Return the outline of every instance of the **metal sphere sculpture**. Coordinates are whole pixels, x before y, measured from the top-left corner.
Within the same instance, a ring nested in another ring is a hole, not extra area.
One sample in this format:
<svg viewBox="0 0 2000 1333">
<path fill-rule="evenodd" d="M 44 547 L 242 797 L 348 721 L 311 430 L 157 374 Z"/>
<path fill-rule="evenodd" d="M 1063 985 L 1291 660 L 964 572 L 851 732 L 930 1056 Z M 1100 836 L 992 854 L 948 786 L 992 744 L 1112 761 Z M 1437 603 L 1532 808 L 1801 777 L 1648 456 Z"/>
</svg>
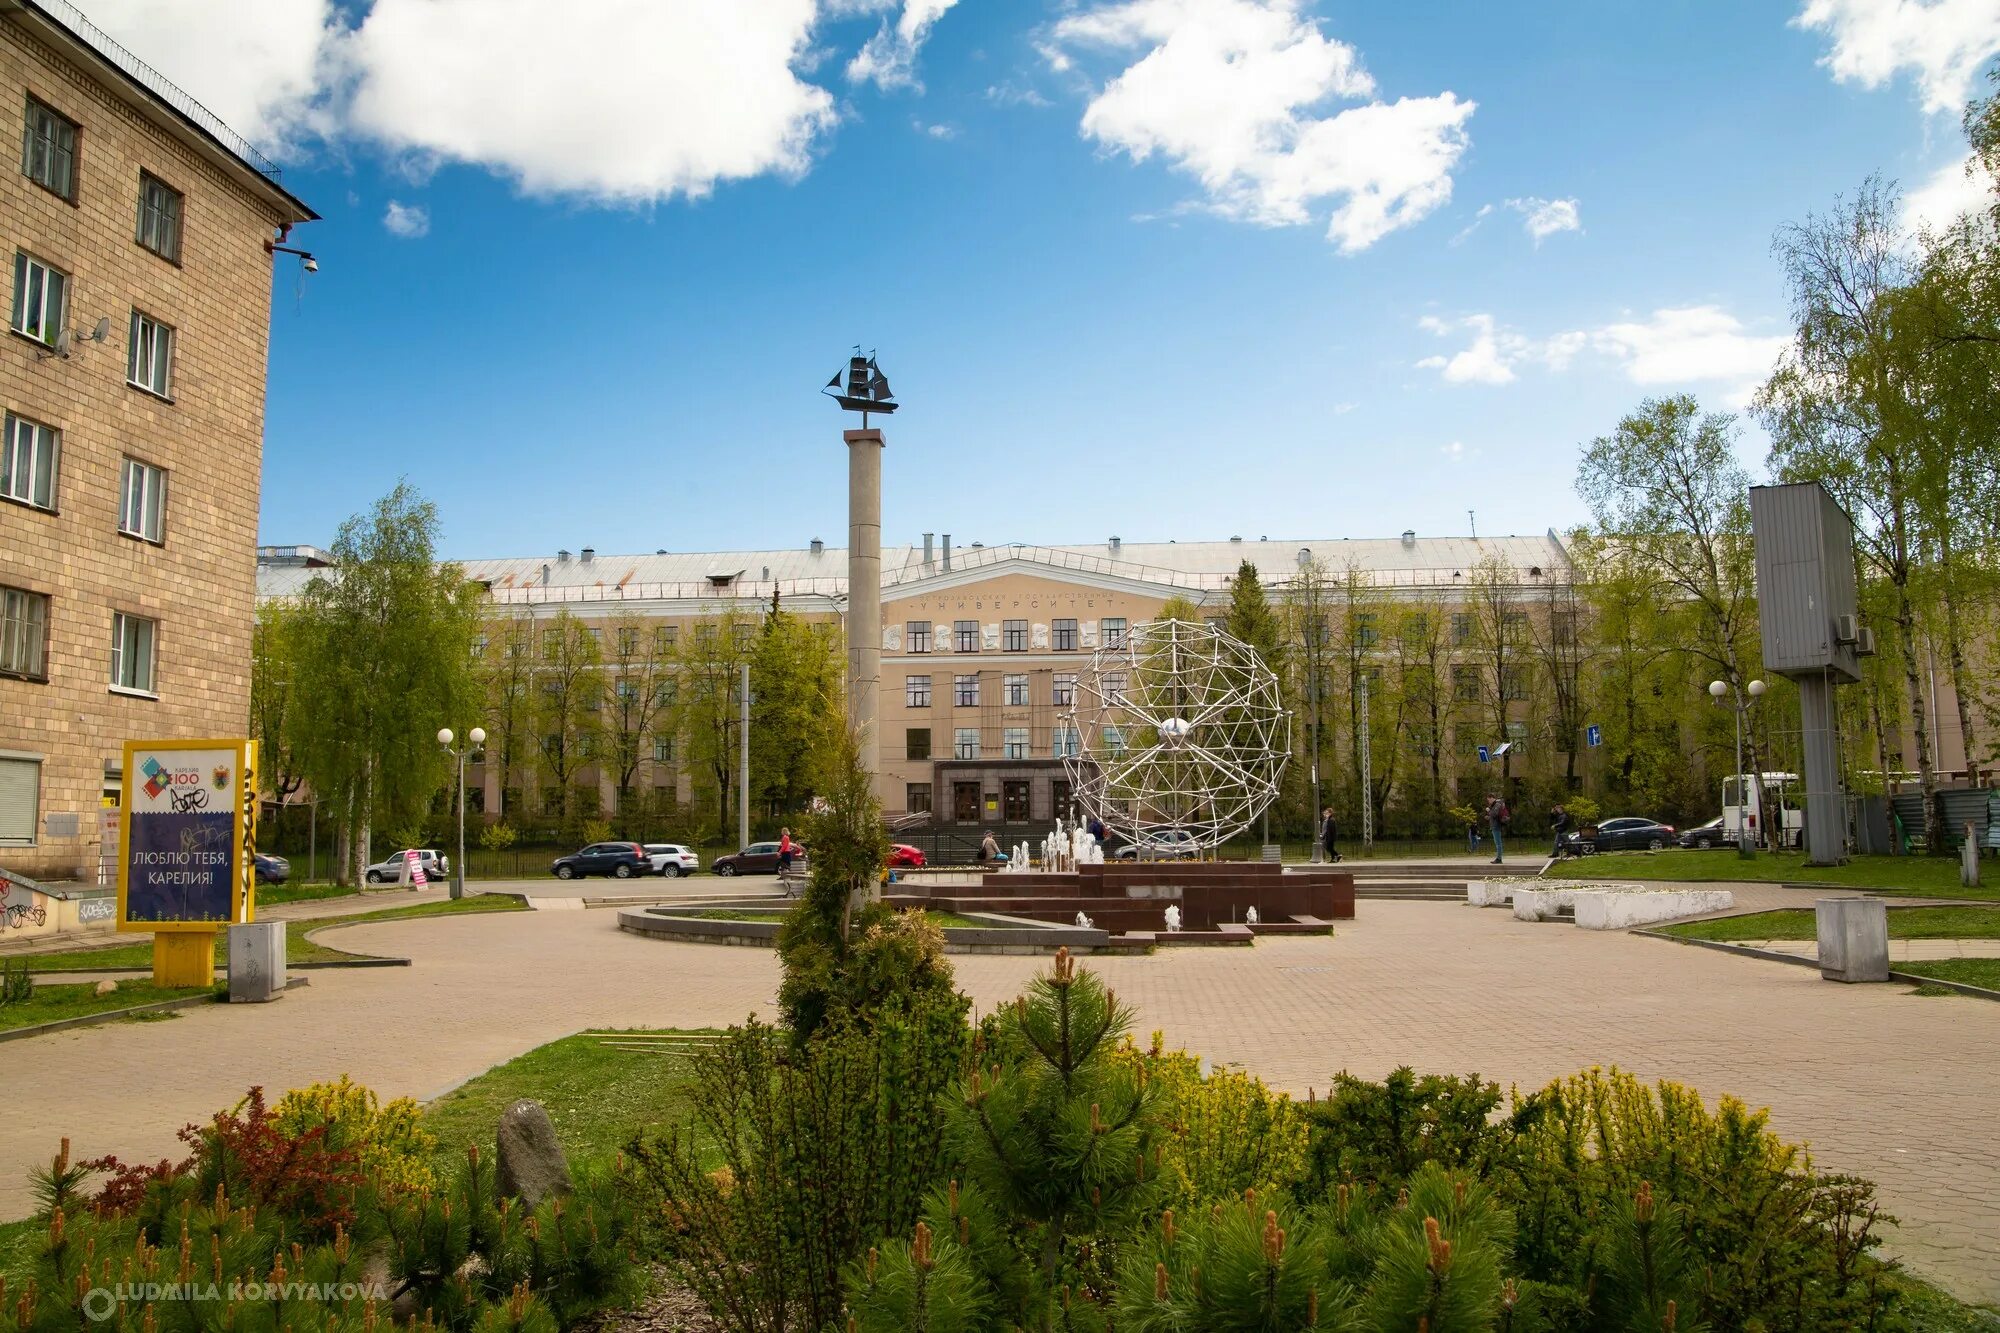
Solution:
<svg viewBox="0 0 2000 1333">
<path fill-rule="evenodd" d="M 1165 618 L 1137 626 L 1118 645 L 1098 648 L 1076 680 L 1063 738 L 1065 766 L 1078 805 L 1114 831 L 1144 846 L 1210 849 L 1247 828 L 1276 796 L 1290 750 L 1290 723 L 1277 678 L 1249 645 L 1215 626 Z"/>
</svg>

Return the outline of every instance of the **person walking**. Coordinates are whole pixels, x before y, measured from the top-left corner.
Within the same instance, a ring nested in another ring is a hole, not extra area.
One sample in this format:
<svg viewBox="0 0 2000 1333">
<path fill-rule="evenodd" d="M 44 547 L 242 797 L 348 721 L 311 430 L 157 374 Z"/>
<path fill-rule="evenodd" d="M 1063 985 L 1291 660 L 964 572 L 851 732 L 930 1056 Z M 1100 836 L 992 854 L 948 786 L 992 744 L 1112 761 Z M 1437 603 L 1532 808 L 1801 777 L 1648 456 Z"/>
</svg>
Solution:
<svg viewBox="0 0 2000 1333">
<path fill-rule="evenodd" d="M 1570 821 L 1568 813 L 1564 806 L 1556 804 L 1551 811 L 1550 824 L 1553 836 L 1553 843 L 1550 855 L 1551 860 L 1561 859 L 1566 853 L 1565 837 Z"/>
<path fill-rule="evenodd" d="M 1322 823 L 1319 834 L 1321 844 L 1329 861 L 1335 863 L 1340 862 L 1342 858 L 1337 849 L 1337 823 L 1332 806 L 1322 810 Z"/>
<path fill-rule="evenodd" d="M 796 851 L 788 827 L 782 827 L 779 841 L 777 862 L 778 874 L 782 877 L 790 873 Z"/>
<path fill-rule="evenodd" d="M 1504 857 L 1504 830 L 1511 817 L 1507 804 L 1498 793 L 1489 794 L 1484 811 L 1485 817 L 1493 842 L 1495 853 L 1491 864 L 1502 864 Z"/>
</svg>

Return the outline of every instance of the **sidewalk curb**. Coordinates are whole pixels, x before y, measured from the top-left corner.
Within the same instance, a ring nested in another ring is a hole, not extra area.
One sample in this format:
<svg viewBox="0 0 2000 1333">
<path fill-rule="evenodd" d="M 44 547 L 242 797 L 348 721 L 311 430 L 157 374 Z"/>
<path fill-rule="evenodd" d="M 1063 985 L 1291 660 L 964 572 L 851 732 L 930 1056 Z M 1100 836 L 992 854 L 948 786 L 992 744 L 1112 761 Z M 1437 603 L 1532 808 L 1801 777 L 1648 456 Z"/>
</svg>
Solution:
<svg viewBox="0 0 2000 1333">
<path fill-rule="evenodd" d="M 1690 938 L 1666 934 L 1658 930 L 1640 929 L 1629 933 L 1686 945 L 1701 947 L 1741 956 L 1814 968 L 1818 967 L 1817 959 L 1779 951 L 1759 949 L 1735 943 Z M 1969 997 L 2000 1001 L 2000 992 L 1963 983 L 1901 971 L 1892 968 L 1888 975 L 1888 981 L 1916 986 L 1930 985 L 1943 987 Z"/>
<path fill-rule="evenodd" d="M 217 996 L 212 990 L 202 994 L 111 1010 L 14 1029 L 0 1031 L 0 1042 L 15 1040 L 98 1024 L 139 1014 L 168 1011 L 208 1004 L 227 1003 L 227 996 Z M 288 980 L 286 990 L 309 984 L 307 978 Z"/>
</svg>

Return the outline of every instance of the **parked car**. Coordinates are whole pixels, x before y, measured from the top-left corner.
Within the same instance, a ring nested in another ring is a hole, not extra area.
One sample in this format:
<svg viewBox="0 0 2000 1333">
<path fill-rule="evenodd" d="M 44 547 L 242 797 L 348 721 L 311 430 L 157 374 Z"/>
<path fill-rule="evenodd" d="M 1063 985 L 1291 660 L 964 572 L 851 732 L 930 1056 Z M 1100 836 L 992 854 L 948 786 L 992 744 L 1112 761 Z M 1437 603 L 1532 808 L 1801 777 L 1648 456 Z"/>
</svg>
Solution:
<svg viewBox="0 0 2000 1333">
<path fill-rule="evenodd" d="M 257 853 L 254 858 L 256 882 L 263 884 L 281 885 L 287 881 L 289 873 L 289 863 L 285 858 L 265 853 Z"/>
<path fill-rule="evenodd" d="M 364 872 L 365 883 L 373 884 L 396 882 L 401 878 L 408 850 L 397 852 L 385 859 L 367 867 Z M 434 849 L 419 849 L 417 854 L 427 880 L 443 881 L 449 878 L 449 860 L 444 854 Z"/>
<path fill-rule="evenodd" d="M 893 869 L 920 868 L 926 864 L 926 858 L 921 849 L 909 844 L 896 843 L 891 845 L 887 859 L 887 865 Z"/>
<path fill-rule="evenodd" d="M 1705 849 L 1727 845 L 1733 840 L 1723 826 L 1724 820 L 1721 815 L 1711 820 L 1678 834 L 1677 842 L 1680 847 Z"/>
<path fill-rule="evenodd" d="M 644 844 L 644 850 L 649 858 L 652 874 L 670 877 L 693 874 L 700 868 L 700 859 L 697 853 L 687 846 L 678 844 Z"/>
<path fill-rule="evenodd" d="M 739 852 L 716 857 L 711 867 L 716 874 L 726 876 L 745 874 L 774 873 L 778 867 L 778 841 L 754 842 Z M 806 855 L 805 849 L 795 842 L 793 848 L 795 869 L 802 863 Z"/>
<path fill-rule="evenodd" d="M 1193 859 L 1199 855 L 1199 845 L 1193 835 L 1184 829 L 1173 828 L 1140 829 L 1135 839 L 1119 846 L 1111 853 L 1112 859 L 1141 860 Z"/>
<path fill-rule="evenodd" d="M 652 871 L 652 859 L 641 844 L 626 842 L 602 842 L 592 844 L 573 854 L 558 858 L 551 865 L 556 878 L 567 880 L 595 874 L 626 878 L 646 875 Z"/>
<path fill-rule="evenodd" d="M 1642 817 L 1617 817 L 1589 826 L 1570 836 L 1569 840 L 1578 851 L 1587 854 L 1602 850 L 1637 849 L 1661 849 L 1674 842 L 1678 836 L 1673 826 Z"/>
</svg>

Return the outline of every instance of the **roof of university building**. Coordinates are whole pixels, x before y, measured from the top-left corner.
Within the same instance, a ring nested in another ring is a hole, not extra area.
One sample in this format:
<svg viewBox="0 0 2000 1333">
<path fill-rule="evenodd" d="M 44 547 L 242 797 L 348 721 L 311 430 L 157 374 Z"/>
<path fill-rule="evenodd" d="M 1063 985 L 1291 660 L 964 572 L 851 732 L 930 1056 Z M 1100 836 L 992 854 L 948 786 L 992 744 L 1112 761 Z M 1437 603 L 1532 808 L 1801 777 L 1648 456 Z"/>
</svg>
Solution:
<svg viewBox="0 0 2000 1333">
<path fill-rule="evenodd" d="M 921 545 L 884 546 L 881 563 L 885 590 L 943 577 L 961 581 L 983 570 L 1047 568 L 1052 572 L 1202 591 L 1222 589 L 1247 559 L 1267 584 L 1290 582 L 1308 552 L 1335 579 L 1352 569 L 1377 586 L 1438 586 L 1469 578 L 1482 562 L 1497 559 L 1526 577 L 1568 568 L 1568 555 L 1559 537 L 1551 533 L 1530 537 L 1228 540 L 1214 542 L 1105 542 L 1082 545 L 955 545 L 946 571 L 942 542 L 935 545 L 928 566 Z M 467 576 L 487 585 L 497 599 L 525 601 L 697 596 L 706 591 L 753 595 L 758 589 L 837 596 L 846 588 L 847 552 L 843 547 L 802 548 L 625 555 L 580 551 L 459 561 Z M 301 560 L 263 558 L 263 552 L 286 552 L 296 548 L 261 548 L 258 592 L 267 598 L 297 595 L 317 570 Z"/>
</svg>

